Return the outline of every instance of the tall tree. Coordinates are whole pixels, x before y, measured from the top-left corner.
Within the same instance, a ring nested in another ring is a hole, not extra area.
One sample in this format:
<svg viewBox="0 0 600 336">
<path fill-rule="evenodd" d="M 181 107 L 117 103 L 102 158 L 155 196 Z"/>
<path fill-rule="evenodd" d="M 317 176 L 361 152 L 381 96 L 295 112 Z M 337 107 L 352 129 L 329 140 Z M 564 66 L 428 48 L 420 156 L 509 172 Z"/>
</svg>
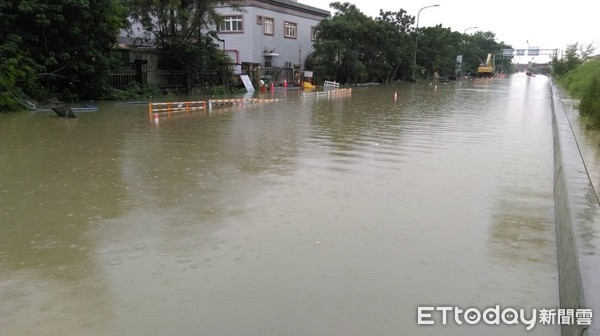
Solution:
<svg viewBox="0 0 600 336">
<path fill-rule="evenodd" d="M 7 35 L 5 40 L 0 43 L 0 112 L 5 111 L 17 110 L 22 108 L 19 97 L 21 91 L 17 83 L 28 78 L 32 78 L 35 73 L 36 64 L 33 59 L 23 53 L 23 39 L 15 34 Z"/>
<path fill-rule="evenodd" d="M 389 25 L 390 29 L 385 40 L 378 44 L 379 48 L 386 46 L 384 49 L 390 64 L 395 65 L 392 73 L 387 80 L 394 80 L 397 76 L 401 78 L 409 78 L 412 67 L 410 61 L 413 50 L 412 38 L 410 35 L 411 27 L 415 22 L 415 17 L 408 14 L 403 8 L 396 12 L 380 10 L 380 16 L 375 19 L 378 24 Z"/>
<path fill-rule="evenodd" d="M 592 44 L 586 45 L 588 46 L 579 45 L 579 43 L 573 43 L 575 44 L 568 45 L 564 53 L 563 57 L 559 59 L 555 54 L 551 62 L 553 69 L 552 74 L 558 77 L 561 77 L 574 70 L 590 58 L 594 51 L 594 48 Z"/>
<path fill-rule="evenodd" d="M 416 18 L 402 9 L 396 12 L 380 10 L 380 15 L 374 19 L 366 16 L 351 3 L 334 2 L 329 5 L 336 11 L 332 18 L 323 21 L 317 26 L 318 40 L 314 45 L 314 53 L 309 57 L 311 67 L 316 70 L 316 75 L 329 80 L 334 79 L 341 82 L 387 81 L 399 78 L 407 78 L 412 77 L 415 34 L 419 34 L 419 47 L 417 53 L 417 69 L 423 69 L 423 76 L 430 76 L 436 71 L 443 76 L 454 75 L 456 68 L 456 56 L 460 54 L 468 54 L 476 69 L 480 58 L 485 59 L 488 53 L 493 53 L 508 46 L 496 42 L 494 34 L 490 32 L 481 32 L 469 37 L 441 26 L 421 28 L 417 33 L 413 27 Z"/>
<path fill-rule="evenodd" d="M 190 50 L 190 47 L 202 40 L 203 30 L 208 35 L 216 36 L 210 28 L 221 21 L 222 17 L 215 11 L 218 4 L 239 9 L 244 0 L 236 0 L 221 1 L 215 0 L 126 0 L 130 11 L 130 19 L 133 23 L 132 27 L 141 26 L 147 40 L 156 44 L 159 49 L 167 52 L 167 57 L 162 58 L 163 66 L 180 68 L 195 60 L 198 51 Z"/>
<path fill-rule="evenodd" d="M 419 45 L 417 52 L 417 64 L 423 68 L 427 78 L 435 72 L 442 76 L 454 74 L 456 66 L 456 55 L 459 54 L 459 48 L 461 37 L 459 32 L 452 32 L 450 28 L 445 28 L 440 25 L 433 27 L 428 27 L 420 30 Z"/>
<path fill-rule="evenodd" d="M 373 27 L 373 21 L 359 10 L 356 6 L 347 2 L 346 3 L 334 2 L 329 6 L 337 11 L 331 19 L 322 21 L 317 28 L 319 37 L 319 42 L 314 45 L 315 52 L 313 56 L 318 67 L 317 68 L 317 74 L 331 80 L 332 79 L 342 82 L 364 81 L 368 77 L 366 71 L 364 62 L 365 42 L 370 38 L 369 33 Z"/>
<path fill-rule="evenodd" d="M 134 24 L 139 24 L 148 35 L 147 38 L 154 42 L 161 48 L 169 45 L 178 44 L 188 44 L 196 40 L 198 35 L 201 30 L 221 21 L 221 17 L 216 10 L 216 6 L 221 5 L 231 7 L 235 9 L 239 9 L 244 0 L 230 0 L 226 1 L 212 0 L 125 0 L 130 11 L 130 18 Z"/>
<path fill-rule="evenodd" d="M 119 29 L 126 26 L 126 10 L 119 0 L 0 0 L 0 21 L 4 22 L 0 29 L 0 57 L 7 60 L 0 71 L 12 74 L 15 86 L 21 88 L 25 93 L 38 97 L 51 96 L 57 94 L 64 99 L 91 98 L 97 96 L 103 84 L 103 74 L 110 62 L 110 49 L 114 45 Z"/>
<path fill-rule="evenodd" d="M 354 4 L 335 2 L 329 5 L 336 11 L 332 18 L 321 22 L 317 28 L 319 38 L 314 46 L 315 52 L 310 56 L 310 61 L 319 76 L 325 79 L 334 79 L 341 82 L 347 82 L 384 81 L 392 79 L 402 65 L 406 64 L 405 59 L 409 51 L 407 44 L 409 37 L 407 32 L 411 23 L 415 21 L 413 16 L 408 16 L 404 10 L 397 12 L 381 12 L 379 17 L 375 20 L 362 13 Z"/>
</svg>

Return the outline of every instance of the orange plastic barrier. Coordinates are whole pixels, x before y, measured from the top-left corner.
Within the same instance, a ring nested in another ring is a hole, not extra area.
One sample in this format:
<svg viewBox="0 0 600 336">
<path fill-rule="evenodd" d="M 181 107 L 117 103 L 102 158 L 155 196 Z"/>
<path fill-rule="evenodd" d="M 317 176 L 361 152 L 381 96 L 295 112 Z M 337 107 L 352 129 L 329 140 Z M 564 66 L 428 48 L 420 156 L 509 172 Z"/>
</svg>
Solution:
<svg viewBox="0 0 600 336">
<path fill-rule="evenodd" d="M 185 102 L 167 102 L 149 103 L 149 114 L 168 112 L 166 113 L 175 112 L 185 112 L 189 111 L 202 109 L 206 109 L 207 101 L 189 101 Z"/>
</svg>

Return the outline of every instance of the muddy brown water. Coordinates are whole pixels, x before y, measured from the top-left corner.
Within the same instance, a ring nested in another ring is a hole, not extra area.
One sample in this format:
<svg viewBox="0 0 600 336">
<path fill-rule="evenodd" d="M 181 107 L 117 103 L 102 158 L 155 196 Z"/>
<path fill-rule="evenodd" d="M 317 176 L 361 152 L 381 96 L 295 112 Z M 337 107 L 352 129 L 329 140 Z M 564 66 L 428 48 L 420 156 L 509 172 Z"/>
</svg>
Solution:
<svg viewBox="0 0 600 336">
<path fill-rule="evenodd" d="M 511 78 L 443 83 L 437 88 L 427 82 L 353 88 L 352 95 L 301 98 L 297 91 L 278 91 L 260 97 L 281 98 L 278 102 L 215 108 L 211 113 L 195 112 L 149 117 L 146 106 L 101 102 L 99 112 L 80 113 L 78 119 L 61 119 L 43 112 L 0 115 L 0 328 L 2 335 L 497 335 L 526 334 L 525 325 L 444 325 L 417 325 L 417 306 L 491 307 L 558 308 L 558 290 L 553 205 L 551 108 L 548 78 L 517 75 Z M 558 326 L 537 326 L 527 335 L 559 335 Z"/>
</svg>

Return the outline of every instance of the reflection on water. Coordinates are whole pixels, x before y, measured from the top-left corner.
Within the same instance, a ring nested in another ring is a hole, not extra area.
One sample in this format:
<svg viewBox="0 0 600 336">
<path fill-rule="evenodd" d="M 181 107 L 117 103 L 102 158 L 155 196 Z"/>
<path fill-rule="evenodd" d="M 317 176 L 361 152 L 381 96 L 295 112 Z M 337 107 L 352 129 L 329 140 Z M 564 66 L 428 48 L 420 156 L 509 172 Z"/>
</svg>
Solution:
<svg viewBox="0 0 600 336">
<path fill-rule="evenodd" d="M 400 333 L 445 335 L 522 333 L 525 327 L 447 326 L 422 327 L 415 324 L 418 305 L 447 305 L 484 308 L 497 304 L 529 309 L 558 306 L 552 203 L 552 143 L 549 95 L 545 77 L 517 78 L 442 84 L 438 90 L 424 84 L 356 88 L 351 96 L 302 98 L 294 91 L 273 93 L 279 102 L 149 118 L 145 107 L 100 103 L 100 112 L 82 115 L 76 120 L 59 119 L 42 113 L 0 115 L 0 206 L 0 327 L 5 335 L 106 334 L 147 335 L 278 335 L 396 334 Z M 531 334 L 558 335 L 557 328 L 540 326 Z"/>
</svg>

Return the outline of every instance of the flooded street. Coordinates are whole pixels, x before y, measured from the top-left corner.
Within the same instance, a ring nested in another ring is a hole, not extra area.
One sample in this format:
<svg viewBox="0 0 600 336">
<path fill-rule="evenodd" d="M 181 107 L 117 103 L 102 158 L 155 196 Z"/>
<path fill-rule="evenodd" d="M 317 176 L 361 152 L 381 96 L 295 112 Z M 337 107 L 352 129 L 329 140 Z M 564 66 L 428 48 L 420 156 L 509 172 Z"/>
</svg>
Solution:
<svg viewBox="0 0 600 336">
<path fill-rule="evenodd" d="M 553 156 L 552 117 L 548 78 L 519 75 L 502 79 L 442 83 L 436 91 L 429 83 L 358 87 L 349 96 L 301 98 L 293 91 L 265 95 L 282 99 L 271 103 L 218 108 L 211 111 L 150 118 L 146 106 L 102 102 L 99 112 L 80 113 L 78 119 L 64 119 L 43 113 L 0 114 L 0 329 L 3 336 L 30 335 L 448 335 L 559 335 L 559 326 L 537 326 L 528 332 L 523 325 L 445 325 L 417 326 L 417 306 L 447 306 L 484 309 L 497 305 L 527 310 L 559 307 L 553 199 Z"/>
</svg>

